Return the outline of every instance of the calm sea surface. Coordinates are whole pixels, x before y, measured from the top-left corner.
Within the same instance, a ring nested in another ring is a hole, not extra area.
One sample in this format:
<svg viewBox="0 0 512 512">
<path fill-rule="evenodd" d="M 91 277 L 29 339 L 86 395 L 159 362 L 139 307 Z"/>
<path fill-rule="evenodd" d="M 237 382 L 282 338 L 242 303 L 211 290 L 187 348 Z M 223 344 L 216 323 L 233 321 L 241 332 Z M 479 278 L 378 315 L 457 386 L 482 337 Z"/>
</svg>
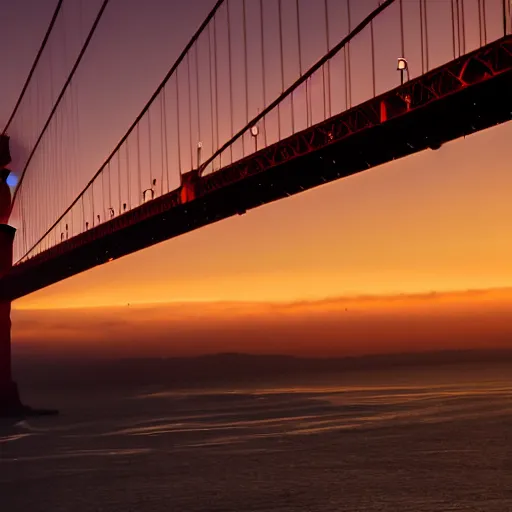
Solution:
<svg viewBox="0 0 512 512">
<path fill-rule="evenodd" d="M 32 403 L 60 407 L 62 416 L 0 424 L 0 511 L 146 512 L 357 511 L 398 512 L 465 511 L 512 512 L 512 368 L 451 367 L 403 372 L 387 371 L 335 378 L 309 379 L 306 384 L 298 378 L 280 384 L 264 382 L 245 386 L 228 385 L 192 390 L 134 389 L 124 392 L 118 390 L 24 389 Z"/>
</svg>

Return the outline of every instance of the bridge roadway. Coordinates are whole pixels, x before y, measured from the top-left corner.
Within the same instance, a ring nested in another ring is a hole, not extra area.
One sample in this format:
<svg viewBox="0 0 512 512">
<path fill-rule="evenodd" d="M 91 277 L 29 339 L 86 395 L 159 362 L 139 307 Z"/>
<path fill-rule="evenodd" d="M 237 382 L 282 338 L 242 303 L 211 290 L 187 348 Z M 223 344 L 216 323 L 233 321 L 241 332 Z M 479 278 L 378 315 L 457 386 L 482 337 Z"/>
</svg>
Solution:
<svg viewBox="0 0 512 512">
<path fill-rule="evenodd" d="M 438 149 L 442 144 L 510 120 L 512 115 L 512 36 L 507 36 L 465 56 L 459 58 L 401 86 L 277 143 L 218 171 L 201 177 L 197 170 L 183 175 L 181 187 L 59 244 L 15 266 L 0 281 L 0 300 L 13 300 L 96 266 L 206 225 L 314 187 L 426 149 Z"/>
</svg>

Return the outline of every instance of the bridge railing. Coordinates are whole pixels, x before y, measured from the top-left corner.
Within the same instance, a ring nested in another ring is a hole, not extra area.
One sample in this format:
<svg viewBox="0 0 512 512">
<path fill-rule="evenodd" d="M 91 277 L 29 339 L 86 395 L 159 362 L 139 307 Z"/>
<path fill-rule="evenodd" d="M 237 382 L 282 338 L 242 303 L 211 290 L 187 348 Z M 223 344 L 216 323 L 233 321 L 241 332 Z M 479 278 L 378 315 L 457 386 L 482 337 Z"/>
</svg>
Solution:
<svg viewBox="0 0 512 512">
<path fill-rule="evenodd" d="M 342 2 L 311 0 L 225 0 L 219 2 L 139 117 L 80 194 L 69 198 L 69 207 L 55 216 L 55 209 L 40 209 L 40 225 L 52 226 L 45 231 L 24 238 L 17 252 L 19 261 L 23 261 L 63 241 L 180 187 L 182 175 L 196 168 L 205 176 L 277 142 L 353 107 L 400 84 L 501 37 L 510 30 L 510 4 L 501 0 L 451 1 L 438 2 L 399 0 L 346 0 Z"/>
</svg>

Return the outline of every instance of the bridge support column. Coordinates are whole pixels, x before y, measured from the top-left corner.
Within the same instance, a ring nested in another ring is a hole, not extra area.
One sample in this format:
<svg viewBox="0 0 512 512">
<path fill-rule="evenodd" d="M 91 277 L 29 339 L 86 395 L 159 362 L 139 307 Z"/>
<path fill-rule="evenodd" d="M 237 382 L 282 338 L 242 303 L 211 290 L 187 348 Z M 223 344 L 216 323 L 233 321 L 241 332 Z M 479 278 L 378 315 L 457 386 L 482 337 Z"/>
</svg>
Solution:
<svg viewBox="0 0 512 512">
<path fill-rule="evenodd" d="M 12 378 L 11 353 L 11 321 L 10 317 L 11 309 L 11 301 L 0 302 L 0 416 L 11 416 L 23 413 L 24 408 L 20 400 L 17 387 Z M 12 266 L 12 253 L 15 229 L 5 224 L 0 224 L 0 276 L 8 272 Z"/>
</svg>

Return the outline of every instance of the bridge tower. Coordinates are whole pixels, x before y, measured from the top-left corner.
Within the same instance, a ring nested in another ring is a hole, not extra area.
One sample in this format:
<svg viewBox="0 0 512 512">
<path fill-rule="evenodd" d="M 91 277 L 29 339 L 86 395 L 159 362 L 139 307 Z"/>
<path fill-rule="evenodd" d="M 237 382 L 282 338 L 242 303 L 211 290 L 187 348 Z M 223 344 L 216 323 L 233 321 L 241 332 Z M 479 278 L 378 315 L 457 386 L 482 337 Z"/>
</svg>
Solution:
<svg viewBox="0 0 512 512">
<path fill-rule="evenodd" d="M 11 355 L 11 322 L 10 318 L 11 308 L 11 301 L 2 301 L 0 304 L 0 416 L 7 416 L 16 415 L 23 412 L 24 408 L 21 403 L 18 392 L 17 387 L 12 378 Z M 12 249 L 15 233 L 15 229 L 6 224 L 0 224 L 0 276 L 8 272 L 12 265 Z"/>
<path fill-rule="evenodd" d="M 20 400 L 17 387 L 12 378 L 11 353 L 11 301 L 0 301 L 0 417 L 22 414 L 25 410 Z M 6 167 L 11 161 L 9 150 L 9 140 L 7 136 L 0 134 L 0 277 L 8 273 L 12 266 L 13 254 L 13 243 L 16 230 L 8 224 L 11 208 L 11 198 L 10 191 L 7 181 L 10 172 Z"/>
</svg>

